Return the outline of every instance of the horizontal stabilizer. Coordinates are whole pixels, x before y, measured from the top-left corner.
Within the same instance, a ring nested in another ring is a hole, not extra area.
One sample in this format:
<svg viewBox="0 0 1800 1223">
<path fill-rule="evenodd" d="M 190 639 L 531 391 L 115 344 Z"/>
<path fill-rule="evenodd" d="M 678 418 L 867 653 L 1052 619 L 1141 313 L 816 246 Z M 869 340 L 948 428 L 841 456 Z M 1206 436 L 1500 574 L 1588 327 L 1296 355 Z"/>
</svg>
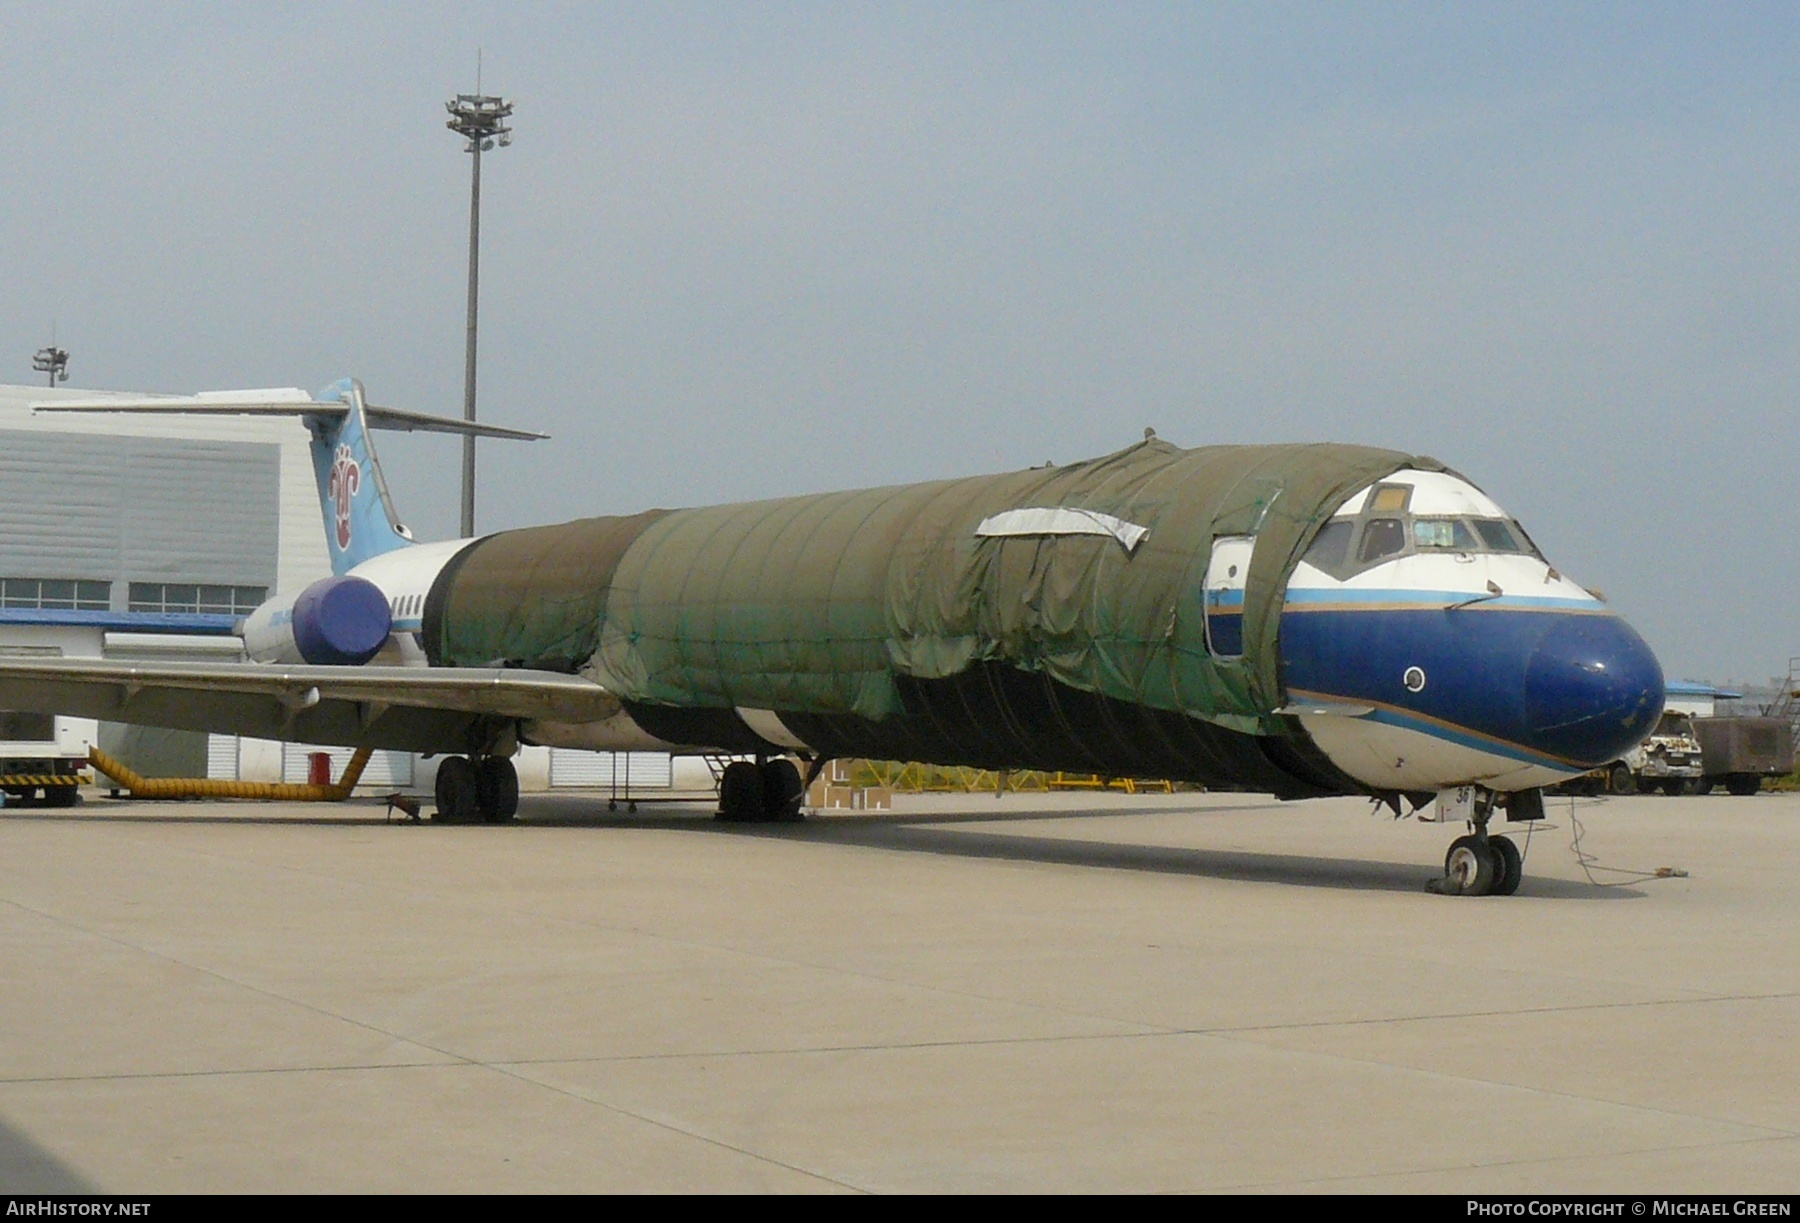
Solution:
<svg viewBox="0 0 1800 1223">
<path fill-rule="evenodd" d="M 118 398 L 38 401 L 31 405 L 34 412 L 218 415 L 317 417 L 341 420 L 351 409 L 342 401 L 250 399 L 236 400 L 210 395 L 193 398 Z M 546 440 L 548 434 L 365 404 L 365 418 L 369 427 L 401 431 L 425 431 L 514 440 Z"/>
<path fill-rule="evenodd" d="M 371 427 L 400 431 L 417 431 L 461 434 L 517 440 L 548 440 L 549 434 L 490 425 L 453 418 L 447 418 L 369 404 L 365 406 L 366 419 Z"/>
</svg>

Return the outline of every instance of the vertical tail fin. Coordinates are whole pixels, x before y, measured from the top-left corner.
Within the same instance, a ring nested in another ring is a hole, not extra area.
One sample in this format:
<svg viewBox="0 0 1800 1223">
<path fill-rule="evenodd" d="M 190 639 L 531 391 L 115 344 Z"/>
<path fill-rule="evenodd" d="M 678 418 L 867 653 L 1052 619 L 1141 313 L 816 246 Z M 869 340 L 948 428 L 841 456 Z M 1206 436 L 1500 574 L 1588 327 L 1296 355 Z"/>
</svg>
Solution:
<svg viewBox="0 0 1800 1223">
<path fill-rule="evenodd" d="M 350 409 L 342 415 L 307 415 L 303 419 L 312 437 L 311 449 L 329 554 L 334 574 L 341 575 L 370 558 L 411 545 L 412 535 L 398 520 L 370 437 L 363 386 L 357 379 L 344 378 L 324 389 L 317 398 L 322 401 L 339 401 Z"/>
</svg>

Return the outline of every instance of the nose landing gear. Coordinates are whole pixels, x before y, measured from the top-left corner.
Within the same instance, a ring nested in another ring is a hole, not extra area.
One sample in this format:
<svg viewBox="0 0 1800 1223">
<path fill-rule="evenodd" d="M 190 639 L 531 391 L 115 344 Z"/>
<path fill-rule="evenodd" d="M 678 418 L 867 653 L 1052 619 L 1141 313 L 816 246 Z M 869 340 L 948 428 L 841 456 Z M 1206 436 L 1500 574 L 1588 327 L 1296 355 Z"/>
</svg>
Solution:
<svg viewBox="0 0 1800 1223">
<path fill-rule="evenodd" d="M 1428 885 L 1429 890 L 1446 895 L 1512 895 L 1522 883 L 1522 856 L 1514 841 L 1503 835 L 1489 835 L 1487 829 L 1497 796 L 1487 791 L 1477 801 L 1470 820 L 1474 831 L 1453 841 L 1446 854 L 1443 878 L 1432 880 Z"/>
<path fill-rule="evenodd" d="M 1437 890 L 1450 894 L 1465 895 L 1486 895 L 1491 892 L 1500 868 L 1499 856 L 1493 852 L 1489 838 L 1463 835 L 1454 841 L 1446 854 L 1443 885 Z"/>
</svg>

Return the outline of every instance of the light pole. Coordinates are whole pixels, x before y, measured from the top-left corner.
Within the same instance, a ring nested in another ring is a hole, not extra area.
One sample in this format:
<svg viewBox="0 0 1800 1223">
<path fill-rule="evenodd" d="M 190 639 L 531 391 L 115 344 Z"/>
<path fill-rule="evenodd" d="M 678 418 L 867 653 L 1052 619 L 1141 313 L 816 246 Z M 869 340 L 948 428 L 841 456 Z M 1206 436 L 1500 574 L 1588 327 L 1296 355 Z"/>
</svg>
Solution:
<svg viewBox="0 0 1800 1223">
<path fill-rule="evenodd" d="M 445 125 L 465 138 L 465 151 L 472 155 L 472 171 L 465 367 L 465 420 L 476 421 L 476 376 L 481 152 L 511 143 L 511 129 L 505 122 L 513 113 L 513 105 L 500 97 L 478 94 L 459 94 L 445 106 L 451 117 Z M 464 435 L 461 516 L 461 535 L 467 539 L 475 534 L 474 513 L 475 437 Z"/>
<path fill-rule="evenodd" d="M 58 381 L 67 382 L 68 376 L 66 368 L 70 358 L 69 352 L 54 345 L 38 350 L 33 359 L 33 368 L 38 372 L 47 374 L 49 387 L 54 387 Z"/>
</svg>

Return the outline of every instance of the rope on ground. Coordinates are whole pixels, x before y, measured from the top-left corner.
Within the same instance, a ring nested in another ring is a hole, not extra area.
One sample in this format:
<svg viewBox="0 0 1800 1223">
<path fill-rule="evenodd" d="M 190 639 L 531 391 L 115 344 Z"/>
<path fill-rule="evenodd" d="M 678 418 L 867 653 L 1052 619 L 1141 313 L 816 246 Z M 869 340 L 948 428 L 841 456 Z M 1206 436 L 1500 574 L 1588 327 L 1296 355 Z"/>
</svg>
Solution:
<svg viewBox="0 0 1800 1223">
<path fill-rule="evenodd" d="M 1683 868 L 1666 866 L 1647 871 L 1607 866 L 1600 863 L 1598 856 L 1584 849 L 1582 845 L 1585 829 L 1576 814 L 1576 798 L 1570 795 L 1570 817 L 1572 833 L 1571 850 L 1591 885 L 1598 887 L 1620 886 L 1657 879 L 1688 877 L 1689 872 Z M 1594 878 L 1595 869 L 1626 877 L 1605 882 Z"/>
</svg>

